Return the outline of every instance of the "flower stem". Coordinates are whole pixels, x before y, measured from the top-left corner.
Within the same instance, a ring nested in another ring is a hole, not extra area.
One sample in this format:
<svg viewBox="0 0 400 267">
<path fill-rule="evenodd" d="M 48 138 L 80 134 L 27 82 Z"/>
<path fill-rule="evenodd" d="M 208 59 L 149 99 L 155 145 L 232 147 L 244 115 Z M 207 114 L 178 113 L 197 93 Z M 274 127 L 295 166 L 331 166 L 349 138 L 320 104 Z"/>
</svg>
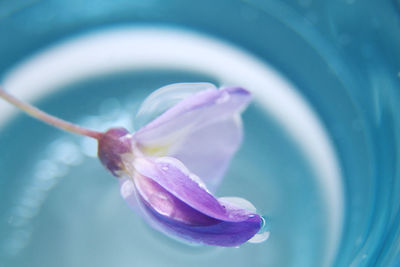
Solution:
<svg viewBox="0 0 400 267">
<path fill-rule="evenodd" d="M 2 98 L 11 104 L 17 107 L 22 110 L 29 115 L 39 120 L 66 131 L 98 139 L 103 135 L 103 133 L 87 129 L 71 123 L 51 115 L 46 113 L 35 107 L 29 104 L 24 102 L 9 94 L 0 86 L 0 98 Z"/>
</svg>

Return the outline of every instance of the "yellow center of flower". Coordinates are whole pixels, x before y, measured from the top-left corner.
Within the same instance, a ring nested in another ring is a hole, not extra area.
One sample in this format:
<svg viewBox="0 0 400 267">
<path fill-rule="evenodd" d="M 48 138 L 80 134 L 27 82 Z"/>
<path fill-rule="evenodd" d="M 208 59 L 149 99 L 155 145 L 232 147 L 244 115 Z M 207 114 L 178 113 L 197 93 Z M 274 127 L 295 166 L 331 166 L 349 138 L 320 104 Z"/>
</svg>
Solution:
<svg viewBox="0 0 400 267">
<path fill-rule="evenodd" d="M 168 145 L 163 145 L 159 146 L 145 146 L 141 147 L 141 150 L 145 153 L 143 154 L 154 156 L 166 156 L 170 146 Z"/>
</svg>

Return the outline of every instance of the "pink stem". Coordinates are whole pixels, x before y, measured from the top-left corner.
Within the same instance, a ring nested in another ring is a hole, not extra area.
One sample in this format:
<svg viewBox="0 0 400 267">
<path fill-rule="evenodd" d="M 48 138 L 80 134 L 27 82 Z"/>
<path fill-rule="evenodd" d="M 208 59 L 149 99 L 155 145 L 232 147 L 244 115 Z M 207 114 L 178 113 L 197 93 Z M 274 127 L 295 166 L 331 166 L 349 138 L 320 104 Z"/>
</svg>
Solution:
<svg viewBox="0 0 400 267">
<path fill-rule="evenodd" d="M 94 138 L 99 140 L 103 135 L 103 133 L 87 129 L 71 123 L 48 114 L 33 106 L 20 100 L 9 94 L 3 89 L 0 86 L 0 98 L 2 98 L 11 104 L 17 107 L 25 112 L 29 115 L 37 119 L 47 123 L 58 128 L 74 133 Z"/>
</svg>

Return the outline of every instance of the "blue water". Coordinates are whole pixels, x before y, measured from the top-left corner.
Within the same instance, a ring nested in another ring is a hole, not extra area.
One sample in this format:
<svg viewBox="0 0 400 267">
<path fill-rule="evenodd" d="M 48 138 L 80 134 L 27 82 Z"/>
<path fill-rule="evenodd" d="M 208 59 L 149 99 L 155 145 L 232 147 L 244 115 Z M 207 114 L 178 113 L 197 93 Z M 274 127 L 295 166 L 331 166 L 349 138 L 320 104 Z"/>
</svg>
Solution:
<svg viewBox="0 0 400 267">
<path fill-rule="evenodd" d="M 106 172 L 95 157 L 96 147 L 91 140 L 61 132 L 22 115 L 18 116 L 4 127 L 0 135 L 0 145 L 5 153 L 0 154 L 0 164 L 7 176 L 1 175 L 1 215 L 0 262 L 7 266 L 64 266 L 202 266 L 219 266 L 225 264 L 232 266 L 320 266 L 326 247 L 324 243 L 327 233 L 324 202 L 321 198 L 314 174 L 298 147 L 277 122 L 257 107 L 257 98 L 243 115 L 245 137 L 243 145 L 234 159 L 218 192 L 217 196 L 239 196 L 250 200 L 266 218 L 271 235 L 266 242 L 259 244 L 245 244 L 239 248 L 191 247 L 177 242 L 153 230 L 128 208 L 120 196 L 116 179 Z M 69 120 L 100 130 L 113 126 L 124 126 L 135 129 L 135 113 L 144 97 L 153 90 L 165 84 L 182 81 L 214 81 L 208 77 L 186 73 L 166 71 L 147 72 L 113 75 L 74 84 L 64 88 L 36 103 L 40 108 Z"/>
<path fill-rule="evenodd" d="M 232 195 L 248 198 L 265 216 L 272 236 L 262 244 L 247 244 L 237 249 L 187 247 L 158 234 L 145 225 L 121 200 L 115 180 L 103 170 L 95 157 L 95 144 L 85 139 L 65 134 L 20 115 L 12 117 L 0 107 L 1 130 L 0 135 L 0 266 L 208 266 L 221 265 L 242 266 L 322 266 L 328 252 L 337 249 L 332 256 L 332 266 L 399 266 L 400 240 L 400 173 L 398 165 L 400 117 L 399 75 L 400 63 L 399 1 L 372 1 L 250 0 L 194 1 L 189 4 L 180 0 L 162 1 L 76 1 L 49 0 L 35 1 L 0 1 L 0 76 L 3 81 L 13 68 L 33 55 L 69 39 L 84 36 L 90 32 L 124 26 L 161 28 L 170 27 L 200 33 L 244 49 L 258 60 L 268 63 L 291 83 L 318 120 L 337 160 L 340 173 L 334 180 L 343 186 L 344 196 L 327 198 L 331 183 L 322 183 L 324 175 L 316 174 L 310 155 L 324 159 L 318 154 L 306 154 L 304 148 L 317 152 L 318 148 L 306 142 L 301 149 L 295 135 L 307 132 L 309 124 L 291 131 L 287 126 L 297 123 L 288 116 L 277 117 L 276 111 L 288 111 L 292 106 L 281 100 L 275 109 L 267 110 L 265 101 L 258 98 L 244 115 L 246 138 L 218 192 L 219 196 Z M 219 83 L 218 77 L 263 88 L 267 83 L 254 79 L 252 68 L 243 68 L 232 73 L 233 64 L 226 56 L 217 67 L 212 64 L 217 55 L 200 57 L 210 66 L 194 73 L 185 72 L 191 64 L 183 60 L 198 55 L 193 52 L 178 60 L 187 67 L 180 72 L 162 70 L 145 72 L 144 62 L 137 63 L 131 72 L 99 77 L 99 73 L 89 79 L 86 71 L 78 78 L 51 85 L 53 78 L 82 71 L 79 66 L 95 69 L 100 65 L 113 65 L 112 50 L 94 53 L 100 57 L 107 53 L 105 61 L 93 63 L 85 59 L 85 53 L 78 55 L 74 67 L 61 66 L 68 56 L 54 64 L 34 65 L 34 75 L 25 77 L 11 89 L 35 101 L 38 106 L 60 117 L 98 129 L 119 125 L 135 129 L 134 115 L 141 100 L 151 91 L 168 83 L 183 81 L 209 81 Z M 344 220 L 338 219 L 343 231 L 332 231 L 333 214 L 343 215 Z M 333 201 L 343 202 L 344 210 L 331 211 Z M 332 232 L 339 242 L 331 247 Z M 173 56 L 173 47 L 162 51 Z M 266 91 L 274 93 L 273 83 Z M 51 70 L 62 69 L 59 76 Z M 96 51 L 96 42 L 89 51 Z M 203 46 L 212 50 L 216 47 Z"/>
</svg>

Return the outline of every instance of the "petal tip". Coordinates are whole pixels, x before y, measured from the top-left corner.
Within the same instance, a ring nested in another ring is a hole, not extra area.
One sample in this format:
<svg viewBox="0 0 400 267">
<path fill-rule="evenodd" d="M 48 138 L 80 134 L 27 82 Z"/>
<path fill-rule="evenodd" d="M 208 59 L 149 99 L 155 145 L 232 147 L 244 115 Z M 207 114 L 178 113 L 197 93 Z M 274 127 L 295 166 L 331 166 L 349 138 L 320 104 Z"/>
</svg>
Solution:
<svg viewBox="0 0 400 267">
<path fill-rule="evenodd" d="M 223 87 L 222 90 L 226 90 L 227 91 L 231 94 L 238 94 L 247 96 L 251 96 L 252 95 L 250 91 L 242 87 L 238 86 L 233 86 L 231 87 Z"/>
</svg>

